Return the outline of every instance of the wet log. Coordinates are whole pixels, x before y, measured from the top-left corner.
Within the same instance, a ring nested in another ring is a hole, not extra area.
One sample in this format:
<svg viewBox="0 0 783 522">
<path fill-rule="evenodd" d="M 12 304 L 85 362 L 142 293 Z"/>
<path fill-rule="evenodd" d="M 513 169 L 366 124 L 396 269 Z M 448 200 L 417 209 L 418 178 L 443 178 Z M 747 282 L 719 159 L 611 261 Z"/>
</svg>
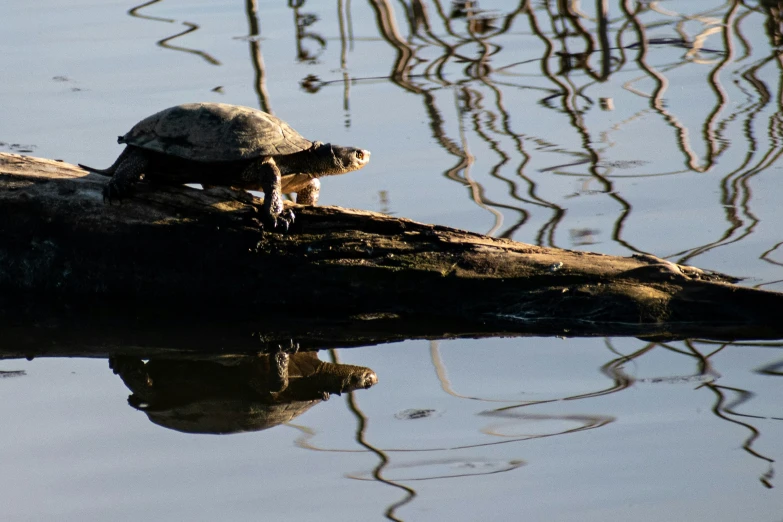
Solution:
<svg viewBox="0 0 783 522">
<path fill-rule="evenodd" d="M 140 184 L 136 196 L 119 204 L 105 204 L 101 195 L 106 178 L 63 162 L 0 153 L 0 333 L 18 354 L 33 353 L 59 335 L 64 346 L 82 346 L 85 353 L 103 353 L 105 345 L 166 346 L 175 349 L 205 345 L 249 349 L 260 339 L 271 342 L 293 338 L 310 347 L 333 347 L 390 342 L 410 338 L 481 337 L 491 335 L 628 335 L 652 337 L 696 337 L 726 339 L 783 337 L 783 323 L 776 317 L 783 304 L 783 294 L 738 286 L 727 276 L 645 255 L 621 257 L 536 246 L 365 211 L 331 207 L 295 207 L 296 220 L 289 234 L 265 233 L 257 220 L 261 200 L 230 189 L 203 191 L 193 188 Z"/>
</svg>

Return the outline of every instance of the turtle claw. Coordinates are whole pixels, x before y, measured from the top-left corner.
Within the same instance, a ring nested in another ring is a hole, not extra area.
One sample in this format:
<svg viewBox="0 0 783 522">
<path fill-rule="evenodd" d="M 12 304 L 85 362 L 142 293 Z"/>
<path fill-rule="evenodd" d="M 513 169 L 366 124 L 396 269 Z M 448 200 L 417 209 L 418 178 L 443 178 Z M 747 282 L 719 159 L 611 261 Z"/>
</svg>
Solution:
<svg viewBox="0 0 783 522">
<path fill-rule="evenodd" d="M 283 227 L 283 233 L 288 233 L 290 226 L 295 222 L 295 214 L 291 209 L 287 209 L 282 212 L 277 216 L 276 221 L 276 227 Z"/>
<path fill-rule="evenodd" d="M 266 221 L 265 226 L 268 230 L 285 234 L 289 231 L 290 225 L 295 221 L 295 216 L 292 210 L 288 209 L 275 216 L 270 216 Z"/>
<path fill-rule="evenodd" d="M 281 353 L 293 354 L 298 353 L 300 347 L 299 344 L 294 342 L 293 339 L 290 339 L 288 348 L 280 344 L 277 345 L 277 352 Z"/>
<path fill-rule="evenodd" d="M 276 219 L 275 225 L 274 229 L 279 232 L 285 234 L 288 232 L 290 224 L 288 221 L 281 219 Z"/>
</svg>

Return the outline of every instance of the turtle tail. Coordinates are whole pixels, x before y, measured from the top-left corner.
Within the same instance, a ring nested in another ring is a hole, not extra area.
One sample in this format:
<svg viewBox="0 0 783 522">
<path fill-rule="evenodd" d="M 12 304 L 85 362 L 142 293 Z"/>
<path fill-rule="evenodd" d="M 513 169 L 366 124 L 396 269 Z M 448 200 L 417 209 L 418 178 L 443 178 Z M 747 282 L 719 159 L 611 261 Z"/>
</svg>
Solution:
<svg viewBox="0 0 783 522">
<path fill-rule="evenodd" d="M 112 177 L 121 163 L 125 160 L 129 151 L 127 146 L 124 151 L 120 155 L 111 166 L 105 169 L 99 169 L 87 166 L 83 164 L 79 163 L 78 166 L 88 171 L 102 175 Z"/>
<path fill-rule="evenodd" d="M 87 171 L 111 177 L 114 173 L 117 167 L 114 165 L 106 169 L 99 169 L 95 168 L 79 163 L 78 166 Z"/>
</svg>

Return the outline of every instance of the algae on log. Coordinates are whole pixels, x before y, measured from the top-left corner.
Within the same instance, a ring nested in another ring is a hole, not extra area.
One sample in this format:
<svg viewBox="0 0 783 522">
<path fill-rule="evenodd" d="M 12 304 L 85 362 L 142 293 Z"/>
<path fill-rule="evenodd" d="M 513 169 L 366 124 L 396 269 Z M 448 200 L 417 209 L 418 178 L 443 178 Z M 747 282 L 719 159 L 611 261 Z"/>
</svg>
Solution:
<svg viewBox="0 0 783 522">
<path fill-rule="evenodd" d="M 0 153 L 0 317 L 6 332 L 25 318 L 45 323 L 47 317 L 67 314 L 69 324 L 92 324 L 98 332 L 98 316 L 113 332 L 148 319 L 159 326 L 189 319 L 198 331 L 199 322 L 251 325 L 266 338 L 289 338 L 331 346 L 349 346 L 365 341 L 380 343 L 412 337 L 435 338 L 464 336 L 544 334 L 573 335 L 620 335 L 728 338 L 783 338 L 783 322 L 778 320 L 783 294 L 735 286 L 729 277 L 645 255 L 621 257 L 540 247 L 369 212 L 331 207 L 296 207 L 296 221 L 287 235 L 263 232 L 256 219 L 261 200 L 229 189 L 202 191 L 186 187 L 138 185 L 137 195 L 119 204 L 105 204 L 101 193 L 107 178 L 63 162 Z"/>
</svg>

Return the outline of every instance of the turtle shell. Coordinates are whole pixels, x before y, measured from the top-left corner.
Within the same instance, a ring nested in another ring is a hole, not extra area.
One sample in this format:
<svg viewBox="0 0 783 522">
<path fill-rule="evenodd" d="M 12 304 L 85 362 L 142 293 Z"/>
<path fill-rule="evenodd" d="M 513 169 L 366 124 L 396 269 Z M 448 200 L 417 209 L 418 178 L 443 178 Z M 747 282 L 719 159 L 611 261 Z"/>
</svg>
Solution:
<svg viewBox="0 0 783 522">
<path fill-rule="evenodd" d="M 272 115 L 253 108 L 219 103 L 191 103 L 168 108 L 144 119 L 137 124 L 126 134 L 118 138 L 118 142 L 195 161 L 213 162 L 245 160 L 262 156 L 272 156 L 292 154 L 309 149 L 313 143 L 304 138 L 286 123 Z"/>
<path fill-rule="evenodd" d="M 162 427 L 185 433 L 218 434 L 226 434 L 259 431 L 265 430 L 290 421 L 302 414 L 321 400 L 281 402 L 280 403 L 244 400 L 239 398 L 222 400 L 213 398 L 172 406 L 167 408 L 143 407 L 135 407 L 147 414 L 150 421 Z"/>
</svg>

